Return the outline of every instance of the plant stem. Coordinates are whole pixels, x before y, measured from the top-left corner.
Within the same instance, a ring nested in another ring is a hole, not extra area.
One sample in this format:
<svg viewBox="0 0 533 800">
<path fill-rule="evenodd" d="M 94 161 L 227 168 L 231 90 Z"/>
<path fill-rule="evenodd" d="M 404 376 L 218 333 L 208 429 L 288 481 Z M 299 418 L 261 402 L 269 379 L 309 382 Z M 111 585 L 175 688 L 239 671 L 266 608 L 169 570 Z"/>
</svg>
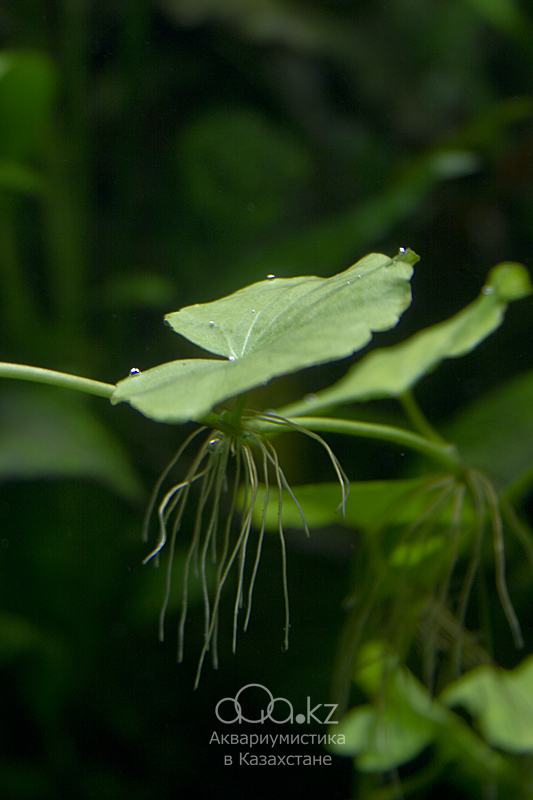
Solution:
<svg viewBox="0 0 533 800">
<path fill-rule="evenodd" d="M 69 374 L 47 369 L 25 365 L 4 362 L 0 362 L 0 377 L 26 380 L 80 391 L 109 399 L 113 393 L 116 387 L 113 385 Z"/>
<path fill-rule="evenodd" d="M 405 429 L 387 425 L 341 419 L 314 417 L 298 417 L 296 421 L 300 427 L 315 431 L 328 432 L 384 440 L 414 450 L 436 461 L 456 473 L 463 470 L 463 465 L 454 444 L 439 443 Z M 255 430 L 272 430 L 264 417 L 260 420 L 249 419 L 246 423 Z M 272 425 L 282 426 L 279 419 L 273 419 Z M 290 423 L 284 430 L 290 430 Z"/>
<path fill-rule="evenodd" d="M 239 430 L 241 420 L 243 412 L 245 408 L 246 400 L 247 396 L 246 393 L 241 395 L 237 398 L 236 403 L 231 416 L 231 425 L 236 429 L 234 430 Z"/>
<path fill-rule="evenodd" d="M 402 406 L 407 417 L 411 422 L 416 430 L 424 436 L 431 440 L 440 444 L 446 444 L 445 440 L 440 436 L 427 419 L 418 404 L 411 390 L 407 390 L 400 394 L 398 398 Z"/>
</svg>

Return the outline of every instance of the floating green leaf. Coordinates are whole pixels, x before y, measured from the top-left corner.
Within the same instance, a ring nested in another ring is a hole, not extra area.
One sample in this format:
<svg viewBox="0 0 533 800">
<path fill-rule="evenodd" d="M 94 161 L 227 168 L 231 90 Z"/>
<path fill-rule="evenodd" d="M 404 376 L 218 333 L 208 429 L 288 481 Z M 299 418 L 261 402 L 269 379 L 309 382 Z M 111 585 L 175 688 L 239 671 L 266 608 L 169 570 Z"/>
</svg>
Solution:
<svg viewBox="0 0 533 800">
<path fill-rule="evenodd" d="M 228 360 L 193 359 L 170 362 L 120 381 L 112 397 L 112 403 L 126 401 L 147 416 L 158 421 L 176 423 L 200 419 L 218 403 L 267 382 L 272 378 L 314 365 L 347 357 L 367 344 L 374 332 L 394 327 L 411 298 L 409 283 L 418 256 L 406 249 L 393 260 L 381 254 L 370 254 L 342 273 L 326 279 L 310 276 L 286 279 L 272 278 L 249 286 L 229 296 L 211 303 L 190 306 L 165 317 L 174 330 L 201 347 Z"/>
<path fill-rule="evenodd" d="M 467 354 L 501 325 L 508 302 L 531 294 L 532 288 L 528 272 L 521 264 L 507 262 L 496 266 L 490 272 L 486 283 L 477 299 L 453 317 L 443 322 L 420 331 L 405 342 L 389 348 L 375 350 L 362 359 L 336 385 L 313 396 L 312 409 L 315 413 L 319 409 L 346 403 L 384 397 L 396 397 L 409 389 L 424 375 L 432 370 L 444 359 L 457 357 Z M 295 404 L 281 411 L 284 416 L 294 416 L 310 413 L 310 404 L 305 402 Z"/>
</svg>

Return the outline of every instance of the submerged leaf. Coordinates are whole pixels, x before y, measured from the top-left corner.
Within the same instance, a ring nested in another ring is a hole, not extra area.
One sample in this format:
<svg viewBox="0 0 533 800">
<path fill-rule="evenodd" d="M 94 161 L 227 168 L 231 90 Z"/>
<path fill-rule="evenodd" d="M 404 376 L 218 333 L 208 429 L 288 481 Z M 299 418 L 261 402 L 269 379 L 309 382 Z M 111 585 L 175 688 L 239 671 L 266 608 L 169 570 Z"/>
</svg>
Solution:
<svg viewBox="0 0 533 800">
<path fill-rule="evenodd" d="M 338 509 L 339 501 L 339 483 L 321 483 L 293 487 L 293 493 L 305 517 L 307 525 L 310 529 L 336 524 L 341 524 L 358 529 L 371 531 L 390 525 L 402 526 L 412 524 L 421 519 L 443 489 L 448 485 L 452 486 L 453 478 L 446 475 L 431 475 L 418 478 L 382 481 L 372 481 L 350 482 L 350 493 L 346 500 L 344 516 Z M 267 530 L 277 530 L 279 496 L 275 487 L 270 487 L 265 522 Z M 287 527 L 303 529 L 301 510 L 294 503 L 285 503 L 282 510 L 282 521 Z M 442 526 L 450 526 L 453 513 L 453 506 L 451 501 L 441 509 L 439 519 Z M 472 509 L 470 504 L 465 504 L 463 511 L 463 520 L 472 520 Z M 261 485 L 258 491 L 258 507 L 262 507 L 265 491 Z"/>
<path fill-rule="evenodd" d="M 445 431 L 448 440 L 456 442 L 465 461 L 491 476 L 499 489 L 506 490 L 516 482 L 518 487 L 529 487 L 533 473 L 533 371 L 529 371 L 497 387 L 485 396 L 479 398 L 460 413 Z"/>
<path fill-rule="evenodd" d="M 449 706 L 463 705 L 478 721 L 479 727 L 486 740 L 494 746 L 511 753 L 533 753 L 533 657 L 529 657 L 513 670 L 507 670 L 487 665 L 480 666 L 468 672 L 445 689 L 440 699 Z"/>
<path fill-rule="evenodd" d="M 58 80 L 57 71 L 52 59 L 43 52 L 33 51 L 4 51 L 0 55 L 0 158 L 8 162 L 22 162 L 31 157 L 43 147 L 56 92 Z"/>
<path fill-rule="evenodd" d="M 333 751 L 340 755 L 357 756 L 357 766 L 364 771 L 374 772 L 392 769 L 414 758 L 433 740 L 435 733 L 435 723 L 442 720 L 442 714 L 428 692 L 416 679 L 410 671 L 399 666 L 398 659 L 383 642 L 374 640 L 362 645 L 354 672 L 354 680 L 375 702 L 371 705 L 364 705 L 349 711 L 339 723 L 335 733 L 344 737 L 343 744 L 336 744 Z"/>
<path fill-rule="evenodd" d="M 356 757 L 357 768 L 365 772 L 381 772 L 393 769 L 415 758 L 434 739 L 434 725 L 432 721 L 412 710 L 407 702 L 401 702 L 396 697 L 394 702 L 390 702 L 384 709 L 377 706 L 363 705 L 351 710 L 340 723 L 336 732 L 339 736 L 344 736 L 344 744 L 336 744 L 332 749 L 335 754 Z"/>
<path fill-rule="evenodd" d="M 143 494 L 143 489 L 120 443 L 89 411 L 78 397 L 58 397 L 55 392 L 43 387 L 32 387 L 5 393 L 0 403 L 0 480 L 69 479 L 86 479 L 100 481 L 121 496 L 130 499 L 136 499 Z"/>
<path fill-rule="evenodd" d="M 369 772 L 380 772 L 398 767 L 417 756 L 428 744 L 434 743 L 441 763 L 455 763 L 465 765 L 470 772 L 473 768 L 487 779 L 506 776 L 506 765 L 501 756 L 486 745 L 461 717 L 453 712 L 440 699 L 435 699 L 407 668 L 399 665 L 394 656 L 381 642 L 369 641 L 361 649 L 353 679 L 374 702 L 350 710 L 336 727 L 337 741 L 330 749 L 336 754 L 355 756 L 358 769 Z M 343 744 L 338 743 L 339 735 L 345 735 Z"/>
<path fill-rule="evenodd" d="M 158 421 L 177 423 L 204 417 L 216 404 L 267 382 L 272 378 L 307 367 L 347 357 L 367 344 L 373 332 L 392 328 L 411 301 L 409 282 L 418 256 L 406 249 L 393 260 L 381 254 L 370 254 L 344 272 L 326 279 L 310 276 L 286 279 L 270 279 L 254 284 L 215 302 L 187 307 L 165 317 L 173 329 L 201 347 L 229 360 L 193 359 L 170 362 L 120 381 L 112 397 L 112 403 L 128 402 L 145 415 Z"/>
<path fill-rule="evenodd" d="M 444 359 L 460 357 L 471 351 L 501 324 L 508 302 L 529 295 L 532 289 L 528 272 L 522 265 L 508 262 L 496 266 L 490 272 L 486 283 L 477 299 L 450 319 L 420 331 L 405 342 L 394 346 L 373 351 L 354 366 L 347 375 L 332 387 L 313 396 L 313 412 L 324 408 L 346 403 L 384 397 L 397 397 L 415 385 L 420 378 L 432 370 Z M 293 416 L 309 413 L 308 403 L 298 403 L 284 409 L 281 413 L 286 416 Z"/>
</svg>

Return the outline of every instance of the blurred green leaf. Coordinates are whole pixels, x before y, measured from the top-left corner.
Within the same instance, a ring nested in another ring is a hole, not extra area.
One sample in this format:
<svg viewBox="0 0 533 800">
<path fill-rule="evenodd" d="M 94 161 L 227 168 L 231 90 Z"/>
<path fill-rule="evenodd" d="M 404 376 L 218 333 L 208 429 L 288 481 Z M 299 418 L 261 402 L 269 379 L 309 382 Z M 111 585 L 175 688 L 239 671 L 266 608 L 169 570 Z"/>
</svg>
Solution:
<svg viewBox="0 0 533 800">
<path fill-rule="evenodd" d="M 504 775 L 508 771 L 505 762 L 476 735 L 459 716 L 452 712 L 438 699 L 433 699 L 428 691 L 407 668 L 400 666 L 381 641 L 369 641 L 361 648 L 353 678 L 375 701 L 370 705 L 364 705 L 350 710 L 335 728 L 335 734 L 345 736 L 345 744 L 336 744 L 330 749 L 337 754 L 355 756 L 358 768 L 364 771 L 377 772 L 393 769 L 413 759 L 428 745 L 434 742 L 439 750 L 439 758 L 444 762 L 456 762 L 467 766 L 469 774 L 474 770 L 484 773 L 484 778 Z"/>
<path fill-rule="evenodd" d="M 179 144 L 179 155 L 185 178 L 186 189 L 195 210 L 206 217 L 211 223 L 228 230 L 237 241 L 244 235 L 256 232 L 280 216 L 293 201 L 295 188 L 308 176 L 310 169 L 309 158 L 304 148 L 288 133 L 275 127 L 259 114 L 239 109 L 211 111 L 191 124 Z"/>
<path fill-rule="evenodd" d="M 55 68 L 50 58 L 43 53 L 33 52 L 9 52 L 5 51 L 0 53 L 0 159 L 13 160 L 22 160 L 33 155 L 39 150 L 47 133 L 47 127 L 56 91 L 57 78 Z"/>
<path fill-rule="evenodd" d="M 161 308 L 177 293 L 171 281 L 164 275 L 148 273 L 129 273 L 114 275 L 104 288 L 103 293 L 106 304 L 111 307 L 126 308 L 138 307 L 143 308 Z"/>
<path fill-rule="evenodd" d="M 391 524 L 402 526 L 407 525 L 420 518 L 442 490 L 451 484 L 451 479 L 445 475 L 428 475 L 421 477 L 400 480 L 351 482 L 344 516 L 339 507 L 341 497 L 338 483 L 322 483 L 290 487 L 304 514 L 310 529 L 336 524 L 346 525 L 357 529 L 370 531 L 379 529 Z M 299 529 L 304 529 L 301 512 L 286 493 L 282 508 L 282 521 L 284 526 Z M 275 487 L 270 487 L 265 521 L 267 530 L 278 531 L 279 490 Z M 265 487 L 260 485 L 255 506 L 255 524 L 260 526 L 265 496 Z M 442 522 L 449 525 L 451 518 L 451 506 L 442 510 Z"/>
<path fill-rule="evenodd" d="M 521 9 L 518 3 L 513 0 L 467 0 L 468 3 L 488 22 L 500 31 L 515 38 L 522 40 L 528 33 L 530 37 L 533 32 L 533 27 L 530 19 Z"/>
<path fill-rule="evenodd" d="M 516 482 L 518 491 L 524 490 L 531 481 L 533 468 L 533 372 L 528 372 L 505 383 L 477 400 L 459 414 L 453 422 L 444 431 L 447 439 L 456 442 L 464 461 L 490 475 L 500 489 L 506 490 Z"/>
<path fill-rule="evenodd" d="M 458 357 L 468 353 L 501 325 L 508 302 L 527 296 L 532 290 L 529 274 L 523 265 L 506 262 L 495 267 L 491 271 L 479 297 L 467 307 L 450 319 L 420 331 L 405 342 L 392 347 L 374 350 L 362 359 L 335 386 L 313 395 L 312 411 L 346 403 L 367 400 L 374 398 L 399 396 L 417 383 L 419 379 L 432 370 L 444 359 Z M 282 410 L 281 414 L 287 416 L 309 413 L 310 406 L 309 402 L 300 402 Z"/>
<path fill-rule="evenodd" d="M 15 161 L 0 161 L 0 189 L 4 189 L 25 193 L 37 195 L 41 194 L 45 187 L 45 182 L 42 176 L 38 172 Z"/>
<path fill-rule="evenodd" d="M 371 697 L 379 697 L 375 705 L 364 705 L 350 710 L 335 728 L 336 735 L 345 737 L 344 743 L 335 745 L 332 749 L 336 754 L 357 756 L 357 767 L 364 771 L 376 772 L 392 769 L 416 757 L 434 738 L 436 721 L 442 721 L 442 715 L 426 690 L 407 669 L 398 667 L 398 662 L 382 642 L 370 641 L 361 647 L 354 673 L 354 680 Z"/>
<path fill-rule="evenodd" d="M 196 344 L 229 360 L 194 359 L 170 362 L 120 381 L 112 397 L 112 403 L 126 401 L 147 416 L 159 421 L 178 423 L 201 418 L 218 403 L 267 382 L 272 378 L 314 365 L 342 358 L 361 348 L 371 339 L 372 331 L 388 329 L 396 324 L 400 315 L 410 303 L 409 281 L 418 257 L 410 251 L 404 251 L 394 260 L 380 254 L 368 255 L 344 272 L 327 279 L 306 276 L 289 279 L 272 279 L 256 283 L 215 302 L 187 307 L 165 317 L 174 330 Z"/>
<path fill-rule="evenodd" d="M 341 261 L 350 258 L 352 254 L 388 237 L 395 226 L 412 216 L 423 208 L 423 202 L 440 183 L 469 175 L 479 170 L 483 165 L 486 151 L 499 147 L 507 129 L 533 115 L 533 102 L 530 96 L 519 95 L 495 101 L 471 118 L 456 132 L 405 162 L 396 163 L 386 184 L 380 189 L 374 178 L 365 197 L 356 203 L 338 211 L 335 215 L 276 240 L 271 246 L 261 243 L 261 249 L 253 256 L 247 251 L 239 269 L 267 271 L 274 262 L 286 275 L 311 267 L 319 273 L 327 269 L 332 260 Z M 380 155 L 371 153 L 369 145 L 366 158 L 379 161 Z"/>
<path fill-rule="evenodd" d="M 444 146 L 433 149 L 399 169 L 388 186 L 367 198 L 338 212 L 334 217 L 320 221 L 313 226 L 281 238 L 269 247 L 263 245 L 260 252 L 251 260 L 256 271 L 268 270 L 271 263 L 279 264 L 281 269 L 288 272 L 312 267 L 316 272 L 326 269 L 331 260 L 341 261 L 350 257 L 352 253 L 369 246 L 373 242 L 385 239 L 393 227 L 414 213 L 431 190 L 441 181 L 470 174 L 479 167 L 479 158 L 475 153 L 457 148 L 451 149 Z M 245 258 L 249 265 L 250 257 L 248 252 Z"/>
<path fill-rule="evenodd" d="M 143 495 L 143 490 L 131 467 L 127 456 L 116 439 L 88 410 L 77 398 L 67 398 L 47 389 L 25 387 L 24 391 L 4 392 L 0 400 L 0 480 L 17 480 L 51 478 L 76 478 L 97 480 L 103 483 L 118 494 L 129 499 L 135 499 Z"/>
<path fill-rule="evenodd" d="M 263 43 L 274 42 L 288 46 L 312 49 L 335 45 L 341 37 L 350 41 L 354 36 L 349 31 L 342 36 L 343 30 L 341 25 L 330 25 L 330 16 L 321 14 L 313 7 L 304 8 L 285 0 L 230 0 L 223 2 L 216 0 L 162 0 L 163 7 L 181 23 L 187 26 L 204 24 L 210 22 L 226 24 L 237 29 L 243 37 Z"/>
<path fill-rule="evenodd" d="M 477 114 L 468 121 L 451 140 L 450 145 L 459 148 L 473 148 L 477 151 L 481 151 L 488 154 L 496 148 L 500 148 L 507 129 L 522 121 L 530 119 L 533 114 L 533 98 L 529 95 L 514 95 L 495 100 L 481 112 Z"/>
<path fill-rule="evenodd" d="M 443 536 L 431 535 L 426 537 L 419 542 L 402 543 L 397 545 L 391 555 L 390 562 L 391 566 L 399 568 L 410 568 L 417 567 L 420 563 L 433 556 L 443 548 L 445 544 L 445 540 Z"/>
<path fill-rule="evenodd" d="M 440 697 L 441 701 L 449 706 L 462 706 L 477 720 L 480 731 L 488 742 L 499 749 L 513 753 L 533 753 L 533 657 L 530 656 L 514 669 L 509 671 L 495 666 L 485 665 L 473 669 L 445 688 Z"/>
<path fill-rule="evenodd" d="M 335 754 L 356 757 L 357 768 L 366 772 L 379 772 L 391 770 L 413 759 L 434 739 L 434 726 L 432 722 L 412 710 L 408 703 L 397 701 L 388 703 L 384 708 L 365 705 L 352 709 L 343 719 L 336 730 L 336 734 L 345 736 L 345 743 L 333 746 L 332 750 Z"/>
<path fill-rule="evenodd" d="M 47 641 L 47 636 L 45 631 L 36 626 L 23 617 L 6 611 L 0 611 L 0 664 L 5 664 L 22 654 L 34 651 L 44 649 Z"/>
</svg>

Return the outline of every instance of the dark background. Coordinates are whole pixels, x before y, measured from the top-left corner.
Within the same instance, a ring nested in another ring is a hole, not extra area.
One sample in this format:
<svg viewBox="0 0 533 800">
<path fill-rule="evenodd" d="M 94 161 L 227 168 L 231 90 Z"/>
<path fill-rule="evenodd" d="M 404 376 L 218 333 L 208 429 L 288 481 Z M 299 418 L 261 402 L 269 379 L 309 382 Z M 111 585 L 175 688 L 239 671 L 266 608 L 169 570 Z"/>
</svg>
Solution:
<svg viewBox="0 0 533 800">
<path fill-rule="evenodd" d="M 489 268 L 502 259 L 533 263 L 533 18 L 526 2 L 391 0 L 385 3 L 339 0 L 136 0 L 19 0 L 0 9 L 0 331 L 1 359 L 56 368 L 115 384 L 133 367 L 143 369 L 193 352 L 162 323 L 163 314 L 191 303 L 209 301 L 267 275 L 334 274 L 372 250 L 393 254 L 408 245 L 422 257 L 413 282 L 414 301 L 397 330 L 376 337 L 379 344 L 391 343 L 458 310 L 477 295 Z M 140 564 L 148 549 L 140 540 L 141 521 L 150 488 L 183 439 L 185 431 L 145 420 L 130 408 L 6 381 L 0 387 L 0 666 L 1 670 L 0 793 L 4 798 L 206 798 L 221 794 L 351 797 L 351 764 L 336 758 L 331 768 L 224 768 L 223 756 L 239 750 L 210 744 L 217 702 L 248 683 L 262 683 L 300 709 L 307 698 L 326 703 L 344 596 L 349 588 L 351 538 L 320 537 L 308 548 L 295 536 L 288 548 L 292 627 L 290 652 L 282 653 L 283 606 L 277 541 L 267 542 L 249 631 L 230 654 L 231 601 L 225 609 L 220 670 L 206 666 L 199 689 L 192 693 L 201 630 L 201 606 L 193 603 L 184 665 L 175 665 L 179 599 L 172 602 L 164 645 L 157 642 L 157 619 L 164 575 Z M 504 327 L 466 359 L 446 364 L 419 387 L 418 399 L 436 425 L 486 390 L 531 366 L 531 300 L 512 308 Z M 340 363 L 275 381 L 253 397 L 257 407 L 275 407 L 333 382 L 347 367 Z M 351 442 L 338 452 L 351 478 L 395 477 L 403 467 L 397 452 Z M 279 448 L 290 481 L 332 480 L 328 466 L 310 445 L 293 437 Z"/>
</svg>

